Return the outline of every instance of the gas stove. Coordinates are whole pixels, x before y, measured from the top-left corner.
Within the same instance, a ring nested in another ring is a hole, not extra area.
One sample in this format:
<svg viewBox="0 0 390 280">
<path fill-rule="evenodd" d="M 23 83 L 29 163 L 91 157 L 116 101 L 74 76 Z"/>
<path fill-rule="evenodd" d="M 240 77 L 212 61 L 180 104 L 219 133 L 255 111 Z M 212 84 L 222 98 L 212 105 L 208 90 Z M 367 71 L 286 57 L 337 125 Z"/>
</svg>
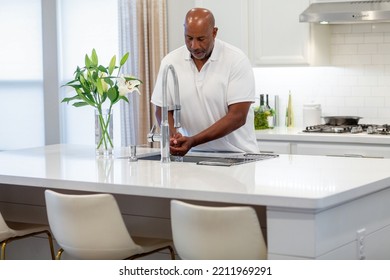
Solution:
<svg viewBox="0 0 390 280">
<path fill-rule="evenodd" d="M 380 135 L 390 135 L 390 125 L 385 124 L 381 125 L 369 124 L 347 125 L 339 125 L 335 126 L 333 125 L 319 124 L 321 125 L 307 126 L 302 132 L 315 133 L 344 133 L 355 134 L 362 133 Z"/>
</svg>

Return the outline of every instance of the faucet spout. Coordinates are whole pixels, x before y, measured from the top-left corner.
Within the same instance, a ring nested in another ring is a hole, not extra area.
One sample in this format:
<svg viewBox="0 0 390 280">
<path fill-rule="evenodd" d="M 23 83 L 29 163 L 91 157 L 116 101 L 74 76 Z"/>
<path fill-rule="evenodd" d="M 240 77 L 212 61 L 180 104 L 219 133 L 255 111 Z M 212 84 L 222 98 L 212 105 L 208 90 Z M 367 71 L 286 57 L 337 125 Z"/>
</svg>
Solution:
<svg viewBox="0 0 390 280">
<path fill-rule="evenodd" d="M 178 78 L 174 68 L 172 64 L 165 66 L 163 73 L 162 80 L 162 104 L 163 102 L 161 113 L 161 135 L 157 137 L 154 133 L 155 127 L 153 127 L 151 131 L 148 135 L 148 141 L 153 143 L 156 138 L 161 142 L 161 163 L 170 163 L 170 134 L 168 118 L 168 97 L 167 93 L 168 89 L 168 73 L 171 72 L 173 78 L 174 92 L 174 98 L 175 98 L 173 110 L 174 110 L 174 127 L 177 128 L 181 127 L 180 120 L 181 120 L 180 113 L 181 108 L 179 91 Z"/>
</svg>

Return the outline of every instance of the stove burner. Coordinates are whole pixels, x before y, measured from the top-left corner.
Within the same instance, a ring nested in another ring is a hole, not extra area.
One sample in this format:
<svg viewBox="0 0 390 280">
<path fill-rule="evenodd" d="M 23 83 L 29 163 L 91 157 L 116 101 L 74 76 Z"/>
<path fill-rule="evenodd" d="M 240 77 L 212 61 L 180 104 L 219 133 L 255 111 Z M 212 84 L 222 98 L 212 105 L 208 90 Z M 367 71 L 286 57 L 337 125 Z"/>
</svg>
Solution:
<svg viewBox="0 0 390 280">
<path fill-rule="evenodd" d="M 309 126 L 302 132 L 331 133 L 345 133 L 356 134 L 366 132 L 367 134 L 384 135 L 390 135 L 390 125 L 385 124 L 383 125 L 366 124 L 350 125 L 343 125 L 337 126 L 321 124 L 319 125 Z"/>
</svg>

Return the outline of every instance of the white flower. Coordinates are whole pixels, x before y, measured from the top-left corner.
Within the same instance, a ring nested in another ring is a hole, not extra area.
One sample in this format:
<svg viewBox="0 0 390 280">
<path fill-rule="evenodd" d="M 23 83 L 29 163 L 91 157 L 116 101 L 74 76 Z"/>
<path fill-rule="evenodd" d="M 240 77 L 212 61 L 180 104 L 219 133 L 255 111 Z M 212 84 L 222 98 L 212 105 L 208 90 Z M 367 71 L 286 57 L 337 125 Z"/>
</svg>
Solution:
<svg viewBox="0 0 390 280">
<path fill-rule="evenodd" d="M 118 83 L 118 87 L 119 93 L 121 96 L 125 96 L 125 95 L 130 92 L 137 91 L 139 95 L 140 93 L 138 88 L 141 83 L 139 80 L 134 77 L 121 75 L 122 76 L 117 79 Z"/>
</svg>

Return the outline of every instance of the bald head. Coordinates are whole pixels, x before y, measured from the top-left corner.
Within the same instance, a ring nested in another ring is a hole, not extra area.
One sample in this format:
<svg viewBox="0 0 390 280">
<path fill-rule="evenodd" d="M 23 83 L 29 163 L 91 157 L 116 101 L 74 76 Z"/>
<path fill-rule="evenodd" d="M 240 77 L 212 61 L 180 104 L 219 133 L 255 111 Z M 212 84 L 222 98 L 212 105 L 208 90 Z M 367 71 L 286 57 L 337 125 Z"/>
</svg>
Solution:
<svg viewBox="0 0 390 280">
<path fill-rule="evenodd" d="M 203 27 L 204 28 L 214 28 L 215 24 L 215 20 L 213 15 L 212 12 L 207 9 L 203 8 L 194 8 L 189 11 L 188 12 L 185 19 L 185 24 L 184 22 L 185 27 L 189 25 L 199 25 Z"/>
<path fill-rule="evenodd" d="M 202 64 L 206 62 L 210 56 L 214 47 L 214 43 L 216 35 L 218 30 L 215 26 L 215 20 L 213 14 L 208 9 L 200 8 L 193 8 L 186 14 L 184 26 L 185 34 L 185 42 L 188 49 L 195 63 L 200 63 Z"/>
</svg>

